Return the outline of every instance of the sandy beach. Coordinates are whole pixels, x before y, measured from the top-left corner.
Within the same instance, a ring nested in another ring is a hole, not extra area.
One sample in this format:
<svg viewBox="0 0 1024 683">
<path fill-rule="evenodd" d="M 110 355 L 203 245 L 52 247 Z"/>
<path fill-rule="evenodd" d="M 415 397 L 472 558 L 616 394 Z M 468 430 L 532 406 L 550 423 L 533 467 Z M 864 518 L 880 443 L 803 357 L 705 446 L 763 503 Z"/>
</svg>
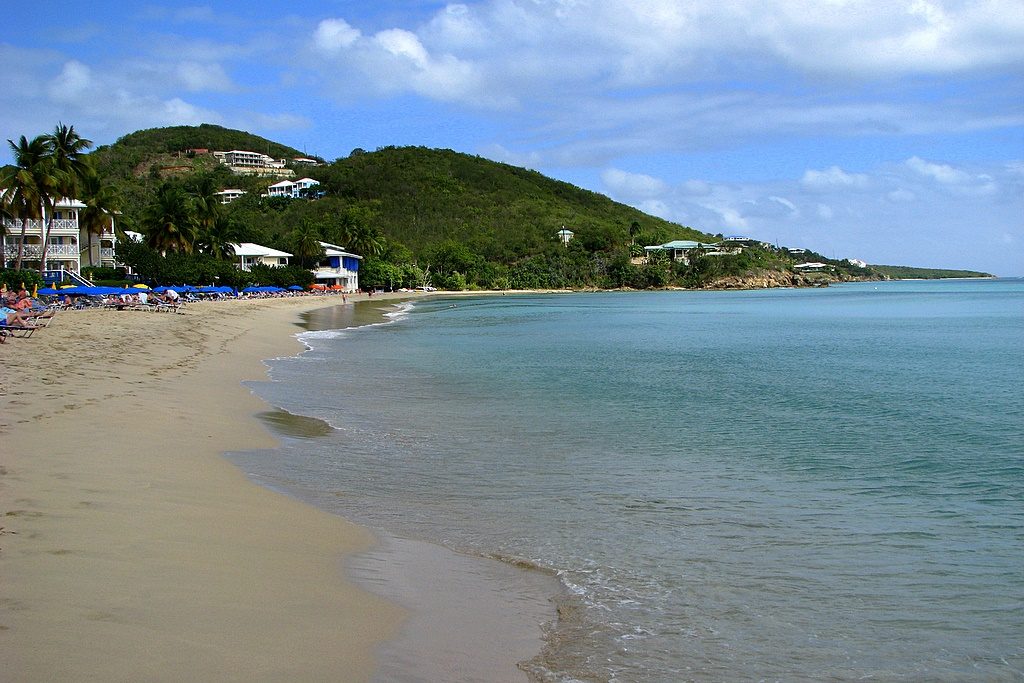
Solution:
<svg viewBox="0 0 1024 683">
<path fill-rule="evenodd" d="M 376 645 L 397 633 L 404 610 L 349 583 L 342 570 L 343 558 L 368 546 L 373 538 L 362 528 L 254 484 L 219 454 L 228 450 L 272 447 L 276 440 L 254 414 L 268 408 L 239 383 L 264 377 L 263 359 L 300 351 L 295 324 L 298 313 L 342 302 L 313 297 L 190 304 L 179 314 L 100 310 L 68 311 L 29 339 L 10 339 L 0 349 L 0 455 L 0 639 L 4 681 L 367 680 L 374 674 Z"/>
</svg>

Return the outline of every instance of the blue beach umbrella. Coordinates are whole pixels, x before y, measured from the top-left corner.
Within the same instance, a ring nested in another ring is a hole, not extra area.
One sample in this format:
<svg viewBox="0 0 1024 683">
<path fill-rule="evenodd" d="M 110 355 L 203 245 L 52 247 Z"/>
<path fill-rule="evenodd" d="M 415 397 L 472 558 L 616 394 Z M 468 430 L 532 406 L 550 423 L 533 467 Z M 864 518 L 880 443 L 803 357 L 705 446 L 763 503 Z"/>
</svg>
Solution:
<svg viewBox="0 0 1024 683">
<path fill-rule="evenodd" d="M 45 287 L 38 290 L 36 294 L 47 296 L 51 296 L 60 293 L 60 291 L 51 287 Z"/>
<path fill-rule="evenodd" d="M 303 291 L 302 287 L 298 285 L 292 285 L 288 287 L 288 290 L 295 291 Z"/>
</svg>

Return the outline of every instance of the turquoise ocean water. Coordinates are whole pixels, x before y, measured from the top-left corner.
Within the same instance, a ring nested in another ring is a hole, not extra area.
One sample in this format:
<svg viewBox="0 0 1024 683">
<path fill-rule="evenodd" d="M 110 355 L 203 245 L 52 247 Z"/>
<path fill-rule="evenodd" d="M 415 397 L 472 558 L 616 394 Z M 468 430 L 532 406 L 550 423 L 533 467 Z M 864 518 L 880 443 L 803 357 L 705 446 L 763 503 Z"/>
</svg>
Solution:
<svg viewBox="0 0 1024 683">
<path fill-rule="evenodd" d="M 545 650 L 525 666 L 537 679 L 642 681 L 799 680 L 1023 680 L 1024 672 L 1024 280 L 858 283 L 811 290 L 567 294 L 423 300 L 401 308 L 388 325 L 304 334 L 309 352 L 272 362 L 271 381 L 254 385 L 261 396 L 291 412 L 326 419 L 337 431 L 318 439 L 286 439 L 281 449 L 235 456 L 259 480 L 386 533 L 439 543 L 464 552 L 531 564 L 555 573 L 564 588 L 559 619 L 547 629 Z"/>
</svg>

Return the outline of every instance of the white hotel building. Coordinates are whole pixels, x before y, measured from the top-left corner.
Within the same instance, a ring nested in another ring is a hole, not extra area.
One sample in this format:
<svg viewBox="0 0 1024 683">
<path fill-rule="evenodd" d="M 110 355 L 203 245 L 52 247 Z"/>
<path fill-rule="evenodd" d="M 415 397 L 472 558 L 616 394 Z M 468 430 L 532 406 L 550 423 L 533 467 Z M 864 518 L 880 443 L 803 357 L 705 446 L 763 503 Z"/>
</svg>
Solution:
<svg viewBox="0 0 1024 683">
<path fill-rule="evenodd" d="M 43 219 L 29 220 L 25 232 L 22 256 L 24 268 L 38 269 L 43 249 L 43 235 L 48 231 L 45 271 L 63 270 L 77 275 L 83 265 L 90 265 L 89 234 L 79 223 L 79 212 L 87 207 L 80 200 L 63 198 L 56 203 L 52 218 L 47 216 Z M 102 234 L 92 236 L 91 264 L 97 266 L 115 267 L 115 236 L 112 223 Z M 6 218 L 3 223 L 6 233 L 3 238 L 3 257 L 7 266 L 11 267 L 16 261 L 22 237 L 23 222 L 19 219 Z"/>
</svg>

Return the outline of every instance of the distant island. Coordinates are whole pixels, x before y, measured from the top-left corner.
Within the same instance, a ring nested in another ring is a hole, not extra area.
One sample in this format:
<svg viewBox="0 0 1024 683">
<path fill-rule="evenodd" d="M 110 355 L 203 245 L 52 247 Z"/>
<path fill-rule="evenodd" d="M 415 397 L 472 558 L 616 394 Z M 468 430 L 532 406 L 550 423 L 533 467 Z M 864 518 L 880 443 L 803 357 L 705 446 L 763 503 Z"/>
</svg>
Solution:
<svg viewBox="0 0 1024 683">
<path fill-rule="evenodd" d="M 359 282 L 363 289 L 392 289 L 430 286 L 446 290 L 671 288 L 708 289 L 819 286 L 838 281 L 989 276 L 970 271 L 870 265 L 857 259 L 830 259 L 803 245 L 773 245 L 743 236 L 714 234 L 652 216 L 601 195 L 529 170 L 450 150 L 419 147 L 385 147 L 372 152 L 358 149 L 333 162 L 243 131 L 207 124 L 140 130 L 85 155 L 95 176 L 90 195 L 78 198 L 117 215 L 117 259 L 147 280 L 219 282 L 223 285 L 309 283 L 309 269 L 324 258 L 324 242 L 360 255 Z M 262 268 L 241 275 L 233 265 L 232 244 L 254 244 L 289 255 L 288 270 Z M 114 282 L 124 278 L 123 268 L 83 267 L 93 279 Z M 142 242 L 124 238 L 125 230 L 143 235 Z"/>
</svg>

